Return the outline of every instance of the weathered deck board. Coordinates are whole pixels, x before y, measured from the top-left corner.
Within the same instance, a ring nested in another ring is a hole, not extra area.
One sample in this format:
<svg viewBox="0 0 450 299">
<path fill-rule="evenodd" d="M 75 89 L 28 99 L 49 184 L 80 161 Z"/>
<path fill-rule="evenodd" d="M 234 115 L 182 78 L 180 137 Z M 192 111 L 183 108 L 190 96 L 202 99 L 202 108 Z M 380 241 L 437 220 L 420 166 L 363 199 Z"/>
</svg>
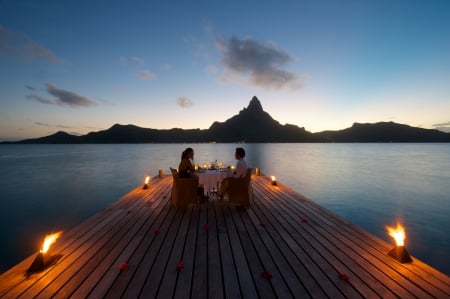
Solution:
<svg viewBox="0 0 450 299">
<path fill-rule="evenodd" d="M 171 177 L 153 179 L 149 190 L 135 189 L 104 210 L 63 235 L 51 251 L 62 256 L 56 264 L 39 273 L 28 276 L 24 275 L 35 256 L 31 256 L 0 276 L 0 298 L 11 298 L 194 298 L 360 298 L 364 297 L 377 298 L 450 298 L 450 277 L 414 258 L 412 264 L 401 264 L 386 255 L 393 246 L 357 227 L 283 185 L 271 186 L 268 177 L 254 177 L 252 181 L 255 197 L 252 207 L 248 209 L 229 205 L 226 201 L 212 200 L 208 203 L 193 205 L 184 210 L 176 210 L 170 203 Z M 348 282 L 339 278 L 341 272 L 349 277 Z M 128 269 L 119 270 L 119 265 L 126 262 Z M 177 263 L 184 261 L 184 266 L 177 270 Z M 264 272 L 272 274 L 272 278 L 262 277 Z"/>
</svg>

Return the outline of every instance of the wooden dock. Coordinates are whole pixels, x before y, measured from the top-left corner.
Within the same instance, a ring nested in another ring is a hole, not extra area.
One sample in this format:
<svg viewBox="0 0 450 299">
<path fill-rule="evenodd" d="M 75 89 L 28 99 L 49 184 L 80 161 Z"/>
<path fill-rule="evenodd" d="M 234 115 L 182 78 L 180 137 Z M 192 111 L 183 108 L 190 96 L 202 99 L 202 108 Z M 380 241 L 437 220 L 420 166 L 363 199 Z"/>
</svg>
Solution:
<svg viewBox="0 0 450 299">
<path fill-rule="evenodd" d="M 172 177 L 152 178 L 149 190 L 135 189 L 101 212 L 64 234 L 52 248 L 52 253 L 62 255 L 57 263 L 40 273 L 26 276 L 26 271 L 34 259 L 34 255 L 0 275 L 0 297 L 7 298 L 253 298 L 450 298 L 450 278 L 415 258 L 411 264 L 401 264 L 386 254 L 393 246 L 348 222 L 283 185 L 271 186 L 268 178 L 253 176 L 252 181 L 255 197 L 252 207 L 248 209 L 232 206 L 225 202 L 212 200 L 208 203 L 192 205 L 184 211 L 173 208 L 170 203 Z"/>
</svg>

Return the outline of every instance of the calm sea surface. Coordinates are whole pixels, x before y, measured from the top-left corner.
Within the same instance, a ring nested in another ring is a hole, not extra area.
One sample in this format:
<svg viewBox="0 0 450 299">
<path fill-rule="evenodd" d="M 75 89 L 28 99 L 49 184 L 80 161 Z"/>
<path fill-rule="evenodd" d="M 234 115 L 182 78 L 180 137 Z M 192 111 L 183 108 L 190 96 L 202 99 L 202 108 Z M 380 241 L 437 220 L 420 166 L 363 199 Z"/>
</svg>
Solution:
<svg viewBox="0 0 450 299">
<path fill-rule="evenodd" d="M 394 225 L 398 219 L 405 225 L 407 234 L 407 245 L 409 253 L 450 275 L 450 144 L 244 144 L 248 159 L 254 167 L 260 167 L 263 173 L 276 175 L 278 180 L 357 225 L 386 240 L 391 242 L 385 231 L 385 225 Z M 115 201 L 121 196 L 142 183 L 145 175 L 156 175 L 159 168 L 167 173 L 170 166 L 177 167 L 182 150 L 188 146 L 195 148 L 195 160 L 199 163 L 217 160 L 226 163 L 233 162 L 235 144 L 147 144 L 139 145 L 0 145 L 0 273 L 36 251 L 45 233 L 58 230 L 68 230 Z"/>
</svg>

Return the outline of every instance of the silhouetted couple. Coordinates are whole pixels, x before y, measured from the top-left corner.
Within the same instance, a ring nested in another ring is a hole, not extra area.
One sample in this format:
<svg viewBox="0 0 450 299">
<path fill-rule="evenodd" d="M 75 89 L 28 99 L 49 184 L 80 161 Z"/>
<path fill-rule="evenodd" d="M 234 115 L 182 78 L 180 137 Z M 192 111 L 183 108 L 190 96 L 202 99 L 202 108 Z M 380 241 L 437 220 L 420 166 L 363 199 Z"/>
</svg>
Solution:
<svg viewBox="0 0 450 299">
<path fill-rule="evenodd" d="M 242 147 L 236 148 L 235 155 L 236 160 L 238 160 L 235 170 L 230 176 L 222 180 L 220 185 L 219 198 L 221 199 L 228 194 L 229 183 L 231 179 L 242 178 L 247 175 L 247 171 L 250 166 L 248 162 L 245 158 L 245 150 Z M 179 174 L 180 178 L 194 178 L 199 176 L 196 173 L 195 168 L 193 164 L 194 154 L 194 150 L 191 148 L 187 148 L 182 154 L 180 163 L 178 169 Z M 197 188 L 200 202 L 206 201 L 210 198 L 204 194 L 204 186 L 200 184 Z"/>
</svg>

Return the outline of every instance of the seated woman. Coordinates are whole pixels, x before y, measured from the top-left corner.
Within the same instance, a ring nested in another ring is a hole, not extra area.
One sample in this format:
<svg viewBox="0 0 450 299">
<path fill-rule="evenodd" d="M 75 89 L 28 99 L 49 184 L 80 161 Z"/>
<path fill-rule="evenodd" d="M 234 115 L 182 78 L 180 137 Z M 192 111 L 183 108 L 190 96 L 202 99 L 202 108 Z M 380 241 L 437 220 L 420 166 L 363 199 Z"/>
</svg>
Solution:
<svg viewBox="0 0 450 299">
<path fill-rule="evenodd" d="M 230 179 L 237 178 L 242 178 L 246 176 L 247 174 L 247 169 L 251 167 L 250 166 L 249 162 L 245 159 L 245 151 L 244 149 L 239 147 L 240 148 L 236 148 L 235 155 L 235 159 L 238 160 L 236 167 L 236 169 L 232 174 L 231 176 L 222 180 L 220 187 L 219 195 L 219 199 L 223 199 L 224 196 L 228 195 L 228 191 L 229 183 Z"/>
<path fill-rule="evenodd" d="M 197 177 L 194 166 L 193 167 L 192 162 L 194 158 L 194 152 L 192 148 L 186 148 L 186 150 L 182 152 L 181 159 L 181 161 L 179 165 L 178 170 L 180 178 L 190 178 Z M 209 197 L 204 195 L 204 187 L 205 186 L 201 185 L 197 187 L 199 199 L 200 202 L 207 201 Z"/>
</svg>

